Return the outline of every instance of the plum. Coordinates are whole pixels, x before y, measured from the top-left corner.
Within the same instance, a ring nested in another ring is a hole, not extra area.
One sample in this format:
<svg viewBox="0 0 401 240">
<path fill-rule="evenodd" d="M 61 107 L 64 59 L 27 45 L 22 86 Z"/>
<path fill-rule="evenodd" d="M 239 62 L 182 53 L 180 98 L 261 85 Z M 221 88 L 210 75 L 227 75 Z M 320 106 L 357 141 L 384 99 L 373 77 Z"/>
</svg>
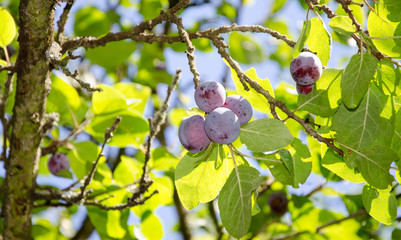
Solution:
<svg viewBox="0 0 401 240">
<path fill-rule="evenodd" d="M 302 85 L 296 84 L 296 88 L 298 93 L 301 94 L 305 95 L 311 92 L 313 89 L 314 84 L 308 85 Z"/>
<path fill-rule="evenodd" d="M 224 104 L 226 97 L 226 92 L 224 86 L 219 83 L 215 81 L 206 81 L 201 83 L 200 83 L 198 87 L 196 89 L 194 95 L 195 101 L 198 107 L 203 111 L 207 113 L 211 112 L 213 110 L 218 107 L 220 107 Z"/>
<path fill-rule="evenodd" d="M 222 144 L 227 144 L 231 143 L 237 139 L 239 135 L 240 131 L 240 124 L 239 120 L 237 116 L 234 112 L 227 108 L 223 107 L 220 107 L 215 109 L 206 116 L 204 127 L 207 135 L 211 140 L 217 143 Z"/>
<path fill-rule="evenodd" d="M 239 95 L 229 95 L 226 99 L 226 100 L 223 106 L 229 109 L 235 113 L 239 119 L 240 124 L 241 126 L 247 123 L 251 118 L 253 113 L 251 104 L 250 104 L 248 100 L 243 97 Z"/>
<path fill-rule="evenodd" d="M 200 115 L 194 115 L 187 118 L 182 121 L 179 127 L 178 133 L 179 139 L 184 148 L 193 153 L 197 153 L 203 151 L 211 142 L 205 132 L 204 126 L 205 118 Z"/>
<path fill-rule="evenodd" d="M 57 153 L 50 158 L 48 162 L 48 167 L 50 171 L 52 174 L 57 176 L 57 173 L 62 170 L 68 170 L 70 167 L 69 161 L 67 157 L 64 153 Z"/>
<path fill-rule="evenodd" d="M 277 214 L 279 215 L 283 215 L 288 209 L 288 200 L 286 194 L 282 192 L 274 192 L 269 196 L 268 201 L 268 203 L 272 212 Z"/>
<path fill-rule="evenodd" d="M 300 85 L 310 85 L 314 83 L 321 77 L 322 73 L 322 64 L 319 58 L 314 54 L 310 52 L 301 52 L 297 58 L 292 60 L 290 66 L 290 72 L 295 82 Z"/>
</svg>

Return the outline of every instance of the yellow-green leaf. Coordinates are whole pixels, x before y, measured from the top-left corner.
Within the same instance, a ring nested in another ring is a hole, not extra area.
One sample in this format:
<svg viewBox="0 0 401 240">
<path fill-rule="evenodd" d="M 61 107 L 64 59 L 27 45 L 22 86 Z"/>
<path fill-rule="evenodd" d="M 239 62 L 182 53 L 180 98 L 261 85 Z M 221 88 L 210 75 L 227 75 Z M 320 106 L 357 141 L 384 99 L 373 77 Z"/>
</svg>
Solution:
<svg viewBox="0 0 401 240">
<path fill-rule="evenodd" d="M 0 8 L 0 47 L 4 47 L 10 44 L 14 39 L 16 35 L 16 25 L 14 20 L 10 13 L 7 10 Z"/>
</svg>

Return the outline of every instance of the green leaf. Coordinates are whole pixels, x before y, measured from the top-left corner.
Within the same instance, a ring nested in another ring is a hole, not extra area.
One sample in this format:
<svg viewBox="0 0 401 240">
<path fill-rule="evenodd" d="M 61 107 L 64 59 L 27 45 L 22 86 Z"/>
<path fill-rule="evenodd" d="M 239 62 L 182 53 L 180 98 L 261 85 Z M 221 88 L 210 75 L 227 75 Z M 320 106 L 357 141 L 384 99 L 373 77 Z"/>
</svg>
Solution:
<svg viewBox="0 0 401 240">
<path fill-rule="evenodd" d="M 383 0 L 383 3 L 388 11 L 387 17 L 389 20 L 390 21 L 395 22 L 399 22 L 401 21 L 401 17 L 399 13 L 401 12 L 401 6 L 400 1 L 396 0 Z"/>
<path fill-rule="evenodd" d="M 72 179 L 73 178 L 72 174 L 69 170 L 63 169 L 65 170 L 59 170 L 56 174 L 56 176 L 61 177 Z"/>
<path fill-rule="evenodd" d="M 335 153 L 335 151 L 331 148 L 329 148 L 326 152 L 322 160 L 322 165 L 340 177 L 351 182 L 358 183 L 365 182 L 365 180 L 360 173 L 355 170 L 348 167 L 339 155 Z"/>
<path fill-rule="evenodd" d="M 108 211 L 102 210 L 95 206 L 86 206 L 89 218 L 96 229 L 100 236 L 112 238 L 123 239 L 126 234 L 127 224 L 128 219 L 129 211 L 115 211 L 117 210 Z"/>
<path fill-rule="evenodd" d="M 62 240 L 66 240 L 67 238 L 62 235 L 59 231 L 58 227 L 53 225 L 52 225 L 50 221 L 46 219 L 39 219 L 36 222 L 32 227 L 32 235 L 33 239 L 38 240 L 58 239 Z"/>
<path fill-rule="evenodd" d="M 400 79 L 401 81 L 401 72 L 400 68 L 394 68 L 394 64 L 388 59 L 382 59 L 380 62 L 379 68 L 377 70 L 377 78 L 379 87 L 381 88 L 386 95 L 390 95 L 391 94 L 397 96 L 401 95 Z"/>
<path fill-rule="evenodd" d="M 349 111 L 346 107 L 341 106 L 338 111 L 333 117 L 332 130 L 337 131 L 336 138 L 340 143 L 344 144 L 348 147 L 358 150 L 366 146 L 381 145 L 387 145 L 392 136 L 390 136 L 386 130 L 387 129 L 388 121 L 380 116 L 382 111 L 385 107 L 388 97 L 384 95 L 374 86 L 372 86 L 364 97 L 359 107 L 354 111 Z"/>
<path fill-rule="evenodd" d="M 362 196 L 363 204 L 366 210 L 369 214 L 371 216 L 378 221 L 384 224 L 388 225 L 394 222 L 397 215 L 397 202 L 395 196 L 391 192 L 391 187 L 383 190 L 377 189 L 369 185 L 365 185 L 363 189 Z"/>
<path fill-rule="evenodd" d="M 244 64 L 250 64 L 259 63 L 263 61 L 265 55 L 264 50 L 260 44 L 254 39 L 252 35 L 236 32 L 232 32 L 229 37 L 230 53 L 233 58 L 237 61 Z"/>
<path fill-rule="evenodd" d="M 346 35 L 351 35 L 356 32 L 356 28 L 353 24 L 352 20 L 347 16 L 336 16 L 330 20 L 329 23 L 330 27 L 334 29 L 333 30 L 341 34 Z"/>
<path fill-rule="evenodd" d="M 224 1 L 217 9 L 217 14 L 219 14 L 226 17 L 231 21 L 234 22 L 235 20 L 236 15 L 237 17 L 237 12 L 235 8 L 230 4 Z"/>
<path fill-rule="evenodd" d="M 275 150 L 286 146 L 292 142 L 294 138 L 284 123 L 276 119 L 263 118 L 251 122 L 245 125 L 241 129 L 240 136 L 241 142 L 245 144 L 250 151 L 259 152 L 263 152 Z"/>
<path fill-rule="evenodd" d="M 387 56 L 400 59 L 401 57 L 401 28 L 400 19 L 396 19 L 395 22 L 389 20 L 389 18 L 394 19 L 392 18 L 394 11 L 398 8 L 388 7 L 381 3 L 377 3 L 375 6 L 375 11 L 370 11 L 368 19 L 368 29 L 370 37 L 378 38 L 380 39 L 372 39 L 373 43 L 378 50 Z M 395 15 L 399 15 L 398 11 Z M 393 11 L 388 10 L 393 8 Z"/>
<path fill-rule="evenodd" d="M 323 23 L 318 17 L 316 17 L 308 21 L 311 21 L 311 28 L 307 42 L 308 46 L 311 51 L 316 52 L 323 65 L 327 66 L 330 58 L 331 52 L 331 47 L 332 41 L 331 37 Z"/>
<path fill-rule="evenodd" d="M 80 142 L 78 143 L 74 143 L 73 148 L 72 150 L 68 152 L 67 156 L 70 162 L 70 165 L 74 173 L 77 177 L 79 179 L 83 179 L 89 172 L 91 168 L 92 164 L 96 159 L 100 150 L 97 145 L 91 142 Z"/>
<path fill-rule="evenodd" d="M 232 77 L 234 81 L 237 93 L 248 100 L 254 109 L 260 111 L 260 112 L 269 113 L 270 111 L 270 106 L 267 99 L 262 95 L 257 92 L 247 84 L 250 90 L 248 91 L 245 90 L 236 73 L 235 70 L 231 69 L 232 75 Z M 268 91 L 271 96 L 274 97 L 274 90 L 271 85 L 269 80 L 267 79 L 260 79 L 257 74 L 255 68 L 251 68 L 245 72 L 250 78 L 258 83 L 264 90 Z"/>
<path fill-rule="evenodd" d="M 110 28 L 110 23 L 107 17 L 107 14 L 99 10 L 95 7 L 87 7 L 81 9 L 75 14 L 74 33 L 78 36 L 89 36 L 98 37 L 109 32 Z"/>
<path fill-rule="evenodd" d="M 117 90 L 124 95 L 129 108 L 137 111 L 141 113 L 144 113 L 146 105 L 151 96 L 151 88 L 139 84 L 128 82 L 119 82 L 113 87 Z"/>
<path fill-rule="evenodd" d="M 210 152 L 206 151 L 195 155 L 188 153 L 181 159 L 176 168 L 175 175 L 175 183 L 182 205 L 188 210 L 195 208 L 200 203 L 206 203 L 216 198 L 231 172 L 234 167 L 232 159 L 226 158 L 223 161 L 222 165 L 217 169 L 215 167 L 215 162 L 219 156 L 218 151 L 219 147 L 214 147 Z"/>
<path fill-rule="evenodd" d="M 58 77 L 54 76 L 52 80 L 51 90 L 47 99 L 46 108 L 46 113 L 56 112 L 60 114 L 59 123 L 61 125 L 67 124 L 75 126 L 75 124 L 79 124 L 85 117 L 88 107 L 84 101 L 79 97 L 77 90 L 67 83 Z"/>
<path fill-rule="evenodd" d="M 14 39 L 17 33 L 16 26 L 15 22 L 11 14 L 6 10 L 0 7 L 0 23 L 1 21 L 0 28 L 0 47 L 5 47 L 11 43 Z"/>
<path fill-rule="evenodd" d="M 302 143 L 299 139 L 295 138 L 291 146 L 286 149 L 280 149 L 277 154 L 263 155 L 265 154 L 254 154 L 262 160 L 266 160 L 265 164 L 269 167 L 270 171 L 276 180 L 280 182 L 285 185 L 291 185 L 295 188 L 299 188 L 299 184 L 303 184 L 309 176 L 311 172 L 312 166 L 311 159 L 311 155 L 307 146 Z"/>
<path fill-rule="evenodd" d="M 314 86 L 313 91 L 305 95 L 303 94 L 298 95 L 298 101 L 299 109 L 310 112 L 310 113 L 324 117 L 329 117 L 338 109 L 334 108 L 335 109 L 331 108 L 330 104 L 329 95 L 327 90 L 317 90 Z"/>
<path fill-rule="evenodd" d="M 224 150 L 223 145 L 219 144 L 216 147 L 216 151 L 217 151 L 214 156 L 215 160 L 215 169 L 218 170 L 222 165 L 227 156 Z"/>
<path fill-rule="evenodd" d="M 139 179 L 142 173 L 142 169 L 143 163 L 129 157 L 123 155 L 122 157 L 121 155 L 121 162 L 118 164 L 113 173 L 113 179 L 119 183 L 123 185 L 132 184 L 135 180 Z"/>
<path fill-rule="evenodd" d="M 137 112 L 133 110 L 128 110 L 116 112 L 108 114 L 100 115 L 95 115 L 89 125 L 85 129 L 88 133 L 92 135 L 98 142 L 104 142 L 104 134 L 107 129 L 111 127 L 117 116 L 121 116 L 122 120 L 113 134 L 113 138 L 107 143 L 112 146 L 125 147 L 128 145 L 132 145 L 137 147 L 144 142 L 146 135 L 148 134 L 149 128 L 148 122 Z M 114 108 L 118 108 L 115 105 Z"/>
<path fill-rule="evenodd" d="M 167 10 L 169 3 L 167 0 L 144 0 L 140 2 L 140 12 L 143 16 L 145 21 L 146 20 L 152 19 L 154 18 L 158 16 L 159 16 L 161 10 Z"/>
<path fill-rule="evenodd" d="M 357 21 L 358 23 L 362 24 L 363 27 L 366 20 L 366 14 L 363 8 L 362 8 L 357 4 L 353 4 L 349 5 L 350 10 L 351 8 L 352 13 Z M 341 5 L 342 4 L 339 4 L 335 12 L 336 14 L 340 16 L 344 16 L 349 17 L 348 13 L 347 13 Z M 358 0 L 355 2 L 362 2 L 362 0 Z"/>
<path fill-rule="evenodd" d="M 401 230 L 397 229 L 394 229 L 391 236 L 391 240 L 396 240 L 401 239 Z"/>
<path fill-rule="evenodd" d="M 218 200 L 218 204 L 220 212 L 220 216 L 223 224 L 229 234 L 234 237 L 239 238 L 243 236 L 247 233 L 251 223 L 252 213 L 252 192 L 261 184 L 262 178 L 258 176 L 260 174 L 258 170 L 249 166 L 242 165 L 232 170 L 232 171 L 226 182 L 221 190 Z"/>
<path fill-rule="evenodd" d="M 94 48 L 89 48 L 86 53 L 86 57 L 90 60 L 92 64 L 96 64 L 105 67 L 107 70 L 112 71 L 118 66 L 124 63 L 131 55 L 135 51 L 136 47 L 135 42 L 129 41 L 119 41 L 117 42 L 110 42 L 103 46 L 98 47 Z"/>
<path fill-rule="evenodd" d="M 285 4 L 288 1 L 286 0 L 282 0 L 280 1 L 274 1 L 273 3 L 273 7 L 272 5 L 271 10 L 272 8 L 271 13 L 275 13 L 282 9 Z"/>
<path fill-rule="evenodd" d="M 142 48 L 140 52 L 140 60 L 138 64 L 138 69 L 137 74 L 134 78 L 134 81 L 143 85 L 151 87 L 153 89 L 155 89 L 157 84 L 162 83 L 170 84 L 172 80 L 172 76 L 163 68 L 165 68 L 164 51 L 160 51 L 160 48 L 156 48 L 151 44 L 142 43 Z"/>
<path fill-rule="evenodd" d="M 291 185 L 295 188 L 298 188 L 300 184 L 303 184 L 307 179 L 311 172 L 312 166 L 311 162 L 304 161 L 298 154 L 293 154 L 293 157 L 288 149 L 280 149 L 279 154 L 281 163 L 272 162 L 269 167 L 272 174 L 276 179 L 282 183 L 287 185 Z"/>
<path fill-rule="evenodd" d="M 148 213 L 150 214 L 143 214 L 146 215 L 141 218 L 141 230 L 144 235 L 147 239 L 157 240 L 162 239 L 163 235 L 163 231 L 162 224 L 158 217 L 152 213 Z"/>
<path fill-rule="evenodd" d="M 298 108 L 309 112 L 316 115 L 326 117 L 330 116 L 337 110 L 340 98 L 341 98 L 340 80 L 342 75 L 343 70 L 337 69 L 328 68 L 324 69 L 321 77 L 316 83 L 314 88 L 312 92 L 306 95 L 298 95 Z"/>
<path fill-rule="evenodd" d="M 375 74 L 378 63 L 376 57 L 371 54 L 364 53 L 366 54 L 357 54 L 353 56 L 344 71 L 341 81 L 341 90 L 342 98 L 344 103 L 347 107 L 352 109 L 357 107 L 360 102 L 368 89 L 370 81 L 372 80 Z"/>
<path fill-rule="evenodd" d="M 174 170 L 179 161 L 177 158 L 164 147 L 160 147 L 152 150 L 151 159 L 151 167 L 157 170 L 168 171 Z"/>
<path fill-rule="evenodd" d="M 397 156 L 389 147 L 385 146 L 378 146 L 368 147 L 364 148 L 359 151 L 345 146 L 340 144 L 348 150 L 344 157 L 346 162 L 351 162 L 355 163 L 365 180 L 370 184 L 376 188 L 383 189 L 387 188 L 392 182 L 394 180 L 393 176 L 389 172 L 391 163 L 398 160 Z"/>
<path fill-rule="evenodd" d="M 128 105 L 126 99 L 123 94 L 118 91 L 114 88 L 106 85 L 101 84 L 97 86 L 103 89 L 103 91 L 101 92 L 97 92 L 93 93 L 92 98 L 92 109 L 95 114 L 102 114 L 113 113 L 118 111 L 127 109 Z"/>
<path fill-rule="evenodd" d="M 294 45 L 293 54 L 293 58 L 297 58 L 302 51 L 307 41 L 311 30 L 312 24 L 311 20 L 307 20 L 309 21 L 304 21 L 302 30 L 295 46 Z"/>
<path fill-rule="evenodd" d="M 400 159 L 401 157 L 401 110 L 398 110 L 398 111 L 395 117 L 395 123 L 394 134 L 392 138 L 391 147 L 393 151 L 397 154 Z"/>
</svg>

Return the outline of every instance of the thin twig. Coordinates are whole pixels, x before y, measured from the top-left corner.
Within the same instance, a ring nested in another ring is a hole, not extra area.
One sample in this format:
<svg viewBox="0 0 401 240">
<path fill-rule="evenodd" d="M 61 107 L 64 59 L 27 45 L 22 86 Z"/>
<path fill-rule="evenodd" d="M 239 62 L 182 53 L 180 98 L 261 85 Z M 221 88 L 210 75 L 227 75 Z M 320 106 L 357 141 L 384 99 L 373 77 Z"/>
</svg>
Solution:
<svg viewBox="0 0 401 240">
<path fill-rule="evenodd" d="M 195 48 L 190 39 L 189 36 L 188 32 L 186 31 L 181 18 L 180 18 L 175 14 L 173 14 L 171 19 L 176 25 L 180 36 L 187 46 L 187 50 L 186 52 L 190 69 L 190 70 L 194 76 L 193 81 L 196 89 L 200 82 L 200 75 L 196 68 L 194 50 L 195 52 Z"/>
<path fill-rule="evenodd" d="M 209 213 L 211 217 L 217 233 L 217 235 L 216 239 L 218 240 L 222 239 L 222 238 L 224 234 L 222 230 L 222 226 L 219 223 L 218 218 L 217 220 L 217 215 L 214 206 L 213 201 L 212 201 L 207 204 L 208 206 Z"/>
<path fill-rule="evenodd" d="M 156 190 L 149 195 L 138 201 L 130 201 L 127 203 L 119 204 L 112 206 L 105 205 L 100 203 L 100 202 L 95 200 L 91 201 L 85 201 L 84 205 L 90 205 L 95 206 L 101 209 L 106 210 L 122 210 L 131 207 L 144 204 L 144 203 L 154 195 L 158 193 L 158 191 Z"/>
<path fill-rule="evenodd" d="M 75 0 L 68 0 L 61 16 L 60 17 L 59 21 L 57 23 L 58 28 L 57 37 L 56 36 L 57 42 L 59 42 L 61 45 L 64 41 L 64 37 L 65 39 L 64 32 L 65 26 L 69 16 L 69 13 L 72 7 L 75 2 Z"/>
<path fill-rule="evenodd" d="M 55 140 L 49 145 L 41 149 L 41 155 L 44 156 L 48 154 L 56 152 L 58 148 L 59 148 L 67 144 L 68 143 L 70 138 L 77 135 L 81 133 L 86 125 L 90 122 L 91 116 L 89 116 L 78 126 L 70 132 L 68 136 L 65 139 L 61 140 Z"/>
<path fill-rule="evenodd" d="M 115 41 L 119 41 L 125 39 L 131 39 L 136 40 L 133 37 L 148 30 L 149 31 L 153 29 L 157 25 L 165 21 L 169 18 L 171 14 L 173 14 L 177 12 L 189 4 L 191 0 L 180 0 L 176 5 L 165 12 L 161 11 L 160 15 L 153 19 L 142 22 L 134 27 L 131 31 L 125 32 L 113 33 L 109 33 L 105 36 L 100 38 L 88 37 L 84 37 L 64 42 L 62 45 L 62 54 L 69 50 L 73 50 L 81 46 L 88 48 L 93 48 L 99 46 L 105 46 L 108 42 Z"/>
<path fill-rule="evenodd" d="M 71 73 L 67 68 L 63 67 L 61 67 L 62 70 L 65 75 L 72 78 L 80 84 L 80 86 L 90 92 L 96 92 L 94 91 L 100 92 L 104 91 L 101 88 L 93 87 L 88 83 L 83 81 L 78 78 L 78 72 L 76 69 L 74 73 Z"/>
<path fill-rule="evenodd" d="M 311 197 L 313 195 L 319 191 L 323 189 L 324 185 L 328 182 L 327 181 L 326 179 L 324 182 L 316 187 L 306 195 L 304 196 L 307 198 Z"/>
<path fill-rule="evenodd" d="M 358 22 L 353 14 L 351 9 L 349 7 L 349 3 L 350 5 L 351 1 L 343 0 L 335 0 L 342 5 L 342 7 L 344 10 L 348 15 L 352 21 L 356 28 L 358 33 L 359 32 L 362 31 L 361 25 Z"/>
<path fill-rule="evenodd" d="M 1 66 L 0 64 L 0 72 L 5 71 L 15 72 L 16 70 L 15 66 L 10 65 L 8 66 Z"/>
<path fill-rule="evenodd" d="M 84 198 L 86 193 L 85 192 L 86 189 L 92 180 L 98 163 L 101 157 L 105 146 L 108 141 L 113 137 L 113 133 L 116 129 L 119 123 L 121 122 L 122 118 L 117 116 L 114 122 L 111 127 L 106 130 L 105 134 L 105 138 L 103 143 L 99 154 L 98 155 L 97 159 L 93 162 L 92 167 L 88 175 L 85 177 L 84 182 L 80 189 L 81 191 L 79 195 L 78 194 L 78 199 L 80 200 Z"/>
<path fill-rule="evenodd" d="M 155 113 L 153 118 L 149 118 L 149 125 L 150 133 L 145 144 L 145 148 L 146 150 L 145 154 L 145 158 L 142 170 L 142 174 L 139 183 L 139 190 L 132 195 L 129 201 L 133 201 L 141 195 L 146 192 L 151 183 L 148 183 L 145 179 L 147 175 L 147 165 L 150 159 L 151 155 L 151 142 L 159 132 L 166 119 L 166 113 L 169 106 L 169 100 L 172 92 L 177 85 L 179 81 L 181 74 L 181 69 L 177 69 L 176 74 L 172 82 L 169 86 L 167 90 L 167 95 L 165 100 L 158 111 Z"/>
</svg>

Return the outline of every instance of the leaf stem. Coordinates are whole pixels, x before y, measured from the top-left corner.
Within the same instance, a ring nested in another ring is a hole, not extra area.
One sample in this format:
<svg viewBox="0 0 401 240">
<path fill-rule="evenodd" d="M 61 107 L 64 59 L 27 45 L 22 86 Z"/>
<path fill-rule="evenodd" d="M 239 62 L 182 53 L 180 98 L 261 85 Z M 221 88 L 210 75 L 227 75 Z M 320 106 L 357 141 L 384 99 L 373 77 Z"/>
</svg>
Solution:
<svg viewBox="0 0 401 240">
<path fill-rule="evenodd" d="M 234 152 L 244 157 L 251 158 L 257 160 L 261 160 L 265 161 L 276 162 L 280 163 L 281 162 L 280 160 L 270 159 L 265 158 L 261 157 L 253 156 L 245 154 L 241 152 L 231 144 L 230 145 L 230 150 L 232 146 L 232 149 L 233 147 Z M 275 153 L 279 152 L 276 150 L 277 151 L 272 152 L 272 154 Z"/>
</svg>

